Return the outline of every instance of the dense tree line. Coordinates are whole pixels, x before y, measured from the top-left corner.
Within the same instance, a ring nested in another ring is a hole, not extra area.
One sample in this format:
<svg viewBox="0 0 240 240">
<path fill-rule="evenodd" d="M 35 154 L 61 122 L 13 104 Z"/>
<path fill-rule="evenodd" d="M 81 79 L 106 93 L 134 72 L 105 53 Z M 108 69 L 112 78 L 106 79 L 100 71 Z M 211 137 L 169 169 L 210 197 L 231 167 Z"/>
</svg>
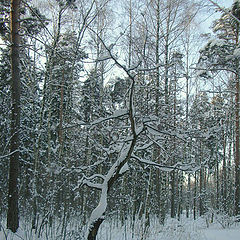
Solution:
<svg viewBox="0 0 240 240">
<path fill-rule="evenodd" d="M 112 218 L 123 225 L 130 221 L 133 229 L 137 221 L 142 221 L 142 232 L 146 234 L 154 217 L 163 225 L 168 215 L 172 218 L 193 217 L 222 214 L 239 219 L 240 184 L 239 161 L 239 30 L 240 10 L 239 1 L 235 1 L 229 11 L 224 11 L 219 19 L 214 20 L 212 38 L 197 31 L 198 19 L 204 7 L 199 1 L 180 0 L 152 1 L 125 0 L 117 3 L 111 0 L 11 1 L 2 1 L 0 7 L 0 32 L 1 36 L 0 57 L 0 214 L 8 219 L 8 228 L 15 232 L 19 224 L 18 220 L 32 222 L 32 228 L 39 237 L 60 221 L 61 239 L 76 239 L 86 232 L 86 239 L 95 239 L 99 228 L 105 218 Z M 202 38 L 201 49 L 196 48 L 198 38 Z M 13 16 L 14 5 L 17 9 L 18 15 Z M 115 6 L 122 10 L 115 13 Z M 76 223 L 71 223 L 70 219 L 77 219 Z M 72 228 L 71 234 L 66 230 Z"/>
</svg>

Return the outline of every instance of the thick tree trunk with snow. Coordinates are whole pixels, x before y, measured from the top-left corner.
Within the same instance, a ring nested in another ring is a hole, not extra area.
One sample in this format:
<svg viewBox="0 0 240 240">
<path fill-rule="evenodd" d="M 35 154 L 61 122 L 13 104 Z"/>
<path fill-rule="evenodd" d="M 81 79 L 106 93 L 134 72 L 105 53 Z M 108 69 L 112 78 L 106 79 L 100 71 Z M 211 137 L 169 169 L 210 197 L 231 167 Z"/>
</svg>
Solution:
<svg viewBox="0 0 240 240">
<path fill-rule="evenodd" d="M 91 182 L 87 180 L 84 183 L 90 187 L 92 187 L 101 191 L 101 194 L 98 206 L 92 211 L 88 227 L 87 236 L 87 240 L 95 240 L 100 226 L 104 219 L 107 206 L 107 201 L 108 193 L 115 182 L 119 178 L 129 169 L 127 164 L 133 153 L 134 147 L 135 147 L 138 134 L 140 134 L 141 130 L 137 135 L 136 129 L 135 122 L 133 101 L 134 89 L 135 81 L 133 76 L 122 66 L 121 68 L 127 73 L 132 82 L 130 88 L 129 94 L 128 115 L 130 126 L 130 130 L 129 134 L 132 136 L 131 141 L 124 143 L 124 144 L 115 162 L 109 170 L 107 174 L 105 175 L 98 174 L 98 177 L 102 177 L 103 183 L 101 184 L 96 184 Z M 111 56 L 112 58 L 118 66 L 121 66 L 113 56 Z M 111 54 L 110 50 L 105 46 L 104 46 L 109 52 Z"/>
<path fill-rule="evenodd" d="M 131 156 L 133 152 L 134 147 L 136 143 L 136 135 L 131 142 L 131 143 L 124 147 L 119 155 L 118 159 L 116 161 L 105 176 L 102 176 L 103 180 L 104 180 L 102 184 L 98 185 L 98 187 L 97 188 L 101 190 L 101 194 L 98 206 L 92 211 L 90 218 L 88 230 L 87 237 L 88 240 L 95 240 L 100 226 L 101 224 L 104 220 L 105 214 L 107 207 L 107 201 L 108 193 L 110 190 L 112 186 L 116 181 L 119 178 L 126 172 L 127 168 L 127 163 Z M 86 182 L 87 185 L 91 186 L 91 184 Z"/>
<path fill-rule="evenodd" d="M 95 221 L 91 229 L 89 230 L 88 237 L 87 239 L 90 240 L 95 240 L 97 235 L 97 233 L 101 224 L 104 220 L 104 218 L 100 218 L 96 221 Z"/>
</svg>

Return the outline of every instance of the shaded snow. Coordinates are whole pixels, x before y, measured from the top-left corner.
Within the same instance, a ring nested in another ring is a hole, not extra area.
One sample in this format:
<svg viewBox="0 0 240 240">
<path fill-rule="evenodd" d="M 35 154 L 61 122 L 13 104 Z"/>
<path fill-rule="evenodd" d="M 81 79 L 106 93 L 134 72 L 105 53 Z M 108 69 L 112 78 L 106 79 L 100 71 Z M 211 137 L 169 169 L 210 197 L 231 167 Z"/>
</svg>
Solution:
<svg viewBox="0 0 240 240">
<path fill-rule="evenodd" d="M 238 229 L 205 229 L 204 228 L 203 233 L 206 238 L 204 239 L 211 240 L 239 240 L 240 238 L 240 230 Z"/>
<path fill-rule="evenodd" d="M 224 229 L 216 222 L 207 228 L 205 218 L 200 218 L 194 221 L 192 218 L 186 219 L 184 216 L 179 222 L 175 219 L 167 219 L 166 224 L 163 226 L 159 224 L 158 218 L 152 216 L 150 223 L 150 228 L 144 231 L 144 217 L 139 220 L 137 216 L 133 227 L 131 221 L 127 220 L 125 225 L 122 225 L 113 218 L 108 216 L 101 226 L 96 240 L 137 240 L 141 239 L 146 240 L 213 240 L 240 240 L 240 225 L 236 224 L 227 229 Z M 40 238 L 33 234 L 35 232 L 30 230 L 30 222 L 29 221 L 27 226 L 22 224 L 16 235 L 11 233 L 12 232 L 6 230 L 7 240 L 17 240 L 21 239 L 26 240 L 52 240 L 61 239 L 60 232 L 57 232 L 57 228 L 53 229 L 53 236 L 51 237 L 49 233 L 47 234 L 43 233 Z M 80 234 L 78 228 L 78 235 L 68 235 L 65 240 L 75 240 L 79 239 L 84 240 L 84 237 Z M 71 226 L 75 227 L 83 224 L 77 219 L 71 219 Z M 0 240 L 6 240 L 2 229 L 0 231 Z M 75 231 L 70 228 L 66 231 L 69 233 Z M 54 225 L 59 227 L 60 222 Z M 5 226 L 5 222 L 2 222 L 2 226 Z M 85 229 L 81 230 L 85 232 Z"/>
</svg>

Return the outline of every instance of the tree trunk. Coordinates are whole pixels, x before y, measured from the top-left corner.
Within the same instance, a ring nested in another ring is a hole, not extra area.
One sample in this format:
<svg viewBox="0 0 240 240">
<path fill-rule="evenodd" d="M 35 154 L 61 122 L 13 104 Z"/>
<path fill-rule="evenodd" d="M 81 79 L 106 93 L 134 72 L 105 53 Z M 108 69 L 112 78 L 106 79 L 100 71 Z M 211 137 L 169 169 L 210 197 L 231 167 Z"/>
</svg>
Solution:
<svg viewBox="0 0 240 240">
<path fill-rule="evenodd" d="M 132 0 L 130 0 L 129 3 L 129 41 L 128 52 L 129 50 L 128 55 L 128 67 L 130 68 L 132 63 L 131 59 L 132 61 Z"/>
<path fill-rule="evenodd" d="M 10 158 L 9 177 L 8 201 L 7 224 L 7 228 L 11 230 L 12 232 L 16 232 L 19 226 L 19 220 L 18 197 L 18 186 L 19 164 L 19 142 L 20 120 L 20 77 L 19 62 L 20 64 L 19 55 L 19 51 L 20 37 L 18 31 L 19 31 L 20 23 L 19 18 L 20 0 L 11 0 L 11 11 L 10 15 L 11 23 L 11 69 L 12 79 L 11 83 L 12 99 L 11 135 L 11 139 L 10 150 L 11 154 Z"/>
<path fill-rule="evenodd" d="M 239 156 L 240 158 L 239 151 L 239 77 L 240 76 L 236 75 L 236 85 L 235 104 L 235 145 L 235 216 L 239 215 L 240 210 L 239 212 L 240 206 L 239 208 L 240 200 L 240 181 L 239 162 Z"/>
<path fill-rule="evenodd" d="M 216 179 L 216 209 L 218 210 L 220 205 L 220 201 L 218 200 L 220 200 L 219 187 L 219 164 L 217 161 L 216 166 L 216 173 L 215 171 Z"/>
<path fill-rule="evenodd" d="M 204 198 L 203 200 L 204 192 L 203 190 L 204 186 L 203 188 L 204 182 L 203 184 L 204 178 L 204 172 L 203 167 L 201 167 L 200 172 L 200 181 L 199 179 L 200 183 L 199 190 L 200 194 L 199 205 L 199 213 L 201 217 L 204 213 Z"/>
<path fill-rule="evenodd" d="M 170 213 L 171 217 L 171 218 L 175 218 L 176 214 L 175 207 L 175 193 L 176 195 L 175 187 L 175 183 L 176 185 L 175 180 L 176 182 L 175 177 L 175 171 L 173 171 L 170 173 L 170 177 L 171 191 L 171 215 Z"/>
<path fill-rule="evenodd" d="M 240 178 L 239 159 L 240 156 L 239 151 L 239 106 L 239 81 L 239 63 L 237 59 L 237 73 L 235 77 L 236 84 L 235 103 L 235 148 L 235 216 L 239 215 L 240 211 Z M 237 23 L 236 30 L 236 46 L 238 46 L 239 42 L 238 37 L 239 39 L 239 23 Z"/>
<path fill-rule="evenodd" d="M 187 48 L 186 57 L 186 126 L 188 127 L 189 108 L 189 36 L 187 39 L 187 43 L 186 50 Z M 191 198 L 191 178 L 190 174 L 188 174 L 187 187 L 187 195 L 186 212 L 186 216 L 188 219 L 190 214 Z"/>
<path fill-rule="evenodd" d="M 187 201 L 186 205 L 187 203 L 186 213 L 186 217 L 189 218 L 190 214 L 191 198 L 191 178 L 190 174 L 188 174 L 187 187 Z"/>
<path fill-rule="evenodd" d="M 97 234 L 98 231 L 101 224 L 104 220 L 104 218 L 100 218 L 96 221 L 95 221 L 92 227 L 89 231 L 88 238 L 86 239 L 91 240 L 96 240 Z"/>
<path fill-rule="evenodd" d="M 197 206 L 196 207 L 197 197 L 197 172 L 195 172 L 194 175 L 194 192 L 193 207 L 193 214 L 194 220 L 196 220 Z"/>
<path fill-rule="evenodd" d="M 100 226 L 104 219 L 106 210 L 108 205 L 108 194 L 112 186 L 126 171 L 121 172 L 122 168 L 128 162 L 132 155 L 135 145 L 136 145 L 137 137 L 134 112 L 134 105 L 133 100 L 135 81 L 134 77 L 132 75 L 128 74 L 132 81 L 129 94 L 129 114 L 130 130 L 132 137 L 132 141 L 124 146 L 121 150 L 115 162 L 104 177 L 104 181 L 100 186 L 101 194 L 98 206 L 93 210 L 90 217 L 89 226 L 87 232 L 87 240 L 95 240 Z M 119 66 L 119 63 L 113 58 L 113 59 Z"/>
<path fill-rule="evenodd" d="M 223 142 L 223 158 L 222 175 L 222 186 L 221 193 L 223 200 L 223 207 L 225 214 L 227 210 L 227 200 L 226 202 L 227 198 L 227 172 L 226 167 L 227 169 L 226 162 L 226 153 L 227 137 L 227 132 L 226 130 L 226 134 L 223 134 L 224 137 Z M 227 121 L 227 127 L 226 127 L 228 130 L 228 123 Z"/>
<path fill-rule="evenodd" d="M 156 71 L 155 100 L 155 113 L 158 118 L 159 113 L 159 109 L 160 87 L 160 72 L 159 74 L 160 69 L 159 65 L 160 59 L 159 51 L 160 37 L 160 1 L 158 0 L 156 4 L 157 4 L 156 15 L 157 20 L 156 25 L 156 45 L 155 49 Z M 161 224 L 163 224 L 165 219 L 165 199 L 164 201 L 165 196 L 163 192 L 164 190 L 164 178 L 165 174 L 160 172 L 159 168 L 156 171 L 156 192 L 158 201 L 159 209 L 159 220 Z M 161 164 L 160 160 L 159 155 L 160 157 L 160 151 L 158 146 L 156 146 L 153 151 L 153 159 L 158 159 L 158 163 Z"/>
</svg>

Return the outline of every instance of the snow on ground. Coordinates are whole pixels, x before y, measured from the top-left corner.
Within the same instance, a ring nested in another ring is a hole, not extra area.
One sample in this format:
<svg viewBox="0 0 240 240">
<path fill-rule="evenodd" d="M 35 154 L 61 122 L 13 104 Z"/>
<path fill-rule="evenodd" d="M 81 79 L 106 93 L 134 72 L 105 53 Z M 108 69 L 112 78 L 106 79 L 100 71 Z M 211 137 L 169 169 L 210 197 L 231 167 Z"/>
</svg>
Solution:
<svg viewBox="0 0 240 240">
<path fill-rule="evenodd" d="M 191 218 L 187 220 L 185 217 L 179 221 L 175 219 L 168 219 L 164 226 L 160 226 L 157 219 L 151 221 L 151 225 L 150 229 L 146 232 L 144 232 L 143 225 L 142 221 L 136 222 L 134 228 L 133 232 L 131 224 L 127 224 L 121 227 L 120 224 L 117 226 L 113 224 L 106 221 L 100 229 L 99 231 L 98 240 L 240 240 L 240 224 L 230 224 L 227 228 L 223 229 L 222 222 L 221 224 L 216 220 L 211 224 L 208 219 L 204 218 L 200 218 L 195 221 Z M 206 226 L 209 225 L 209 227 Z"/>
<path fill-rule="evenodd" d="M 151 220 L 151 224 L 149 229 L 144 229 L 143 221 L 136 221 L 134 225 L 132 225 L 129 220 L 126 224 L 122 226 L 119 221 L 105 221 L 100 228 L 97 240 L 240 240 L 240 224 L 232 223 L 231 225 L 225 226 L 217 220 L 212 223 L 208 223 L 205 218 L 200 218 L 194 221 L 193 219 L 187 219 L 184 217 L 179 221 L 172 219 L 168 219 L 165 225 L 161 226 L 158 221 L 158 219 Z M 0 240 L 62 240 L 64 239 L 60 232 L 59 223 L 55 225 L 54 229 L 49 229 L 42 233 L 40 237 L 32 233 L 29 226 L 22 224 L 16 235 L 5 229 L 4 226 L 5 222 L 1 222 L 0 228 Z M 82 231 L 73 223 L 68 226 L 67 233 L 65 236 L 65 240 L 84 240 L 83 234 L 78 234 Z"/>
<path fill-rule="evenodd" d="M 239 240 L 240 238 L 240 230 L 238 229 L 207 229 L 203 230 L 204 235 L 206 240 Z"/>
</svg>

